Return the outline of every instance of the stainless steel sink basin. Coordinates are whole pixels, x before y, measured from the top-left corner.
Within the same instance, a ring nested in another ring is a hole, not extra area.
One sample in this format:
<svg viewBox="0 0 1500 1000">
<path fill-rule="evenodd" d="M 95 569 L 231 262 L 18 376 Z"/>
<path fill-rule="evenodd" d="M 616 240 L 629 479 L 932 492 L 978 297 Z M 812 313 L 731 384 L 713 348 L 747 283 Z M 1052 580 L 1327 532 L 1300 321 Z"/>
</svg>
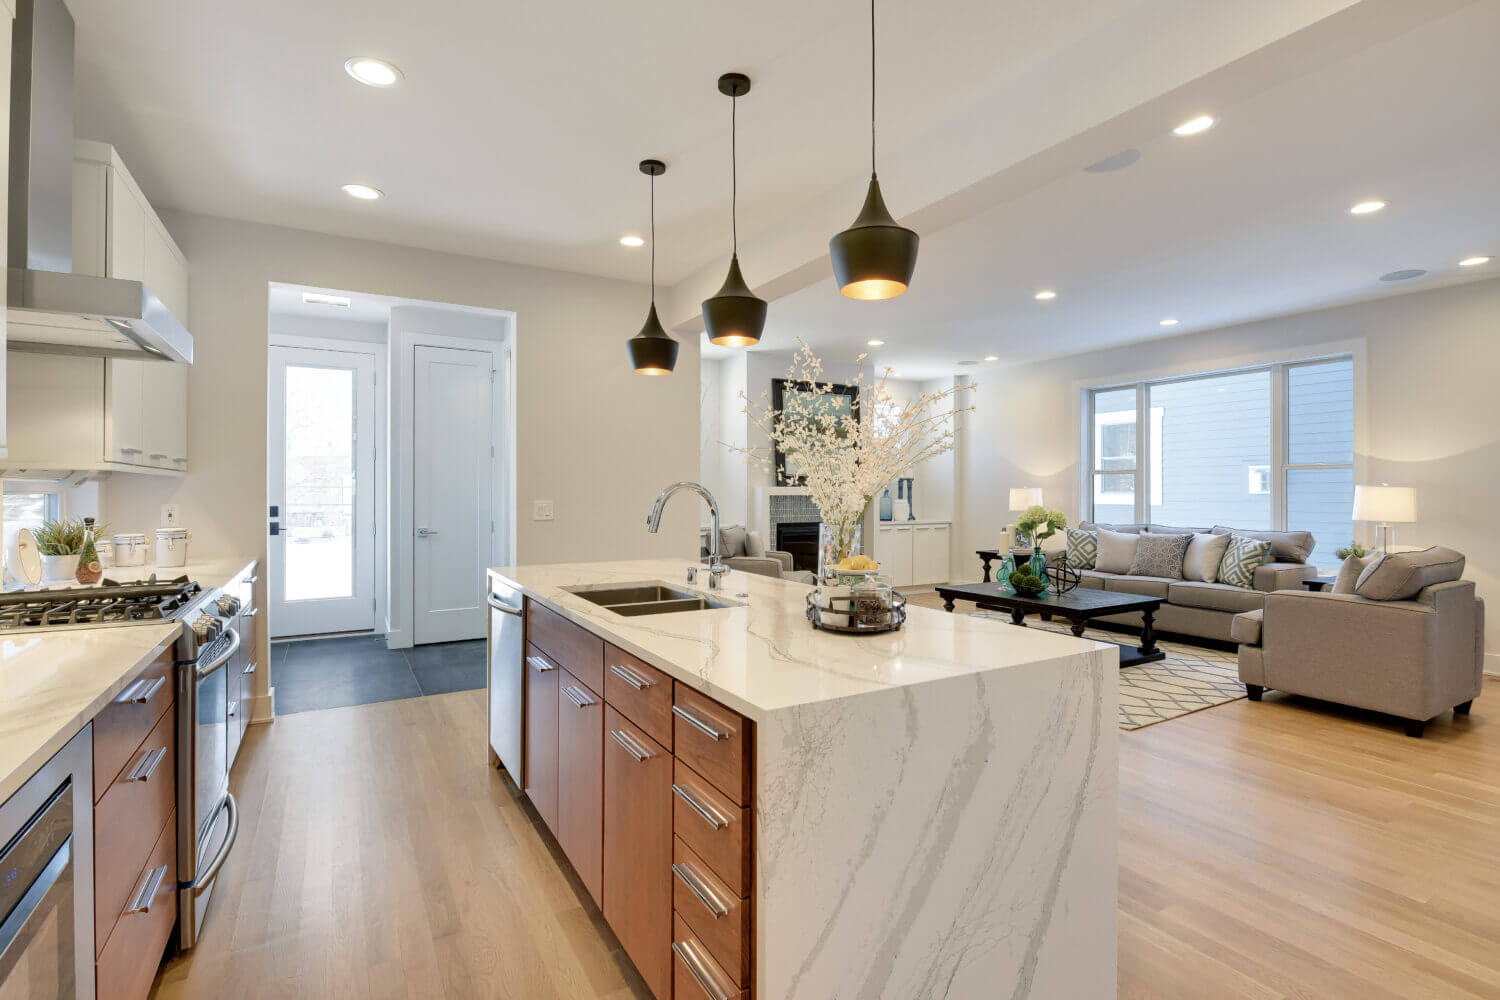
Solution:
<svg viewBox="0 0 1500 1000">
<path fill-rule="evenodd" d="M 624 616 L 636 616 L 716 609 L 739 606 L 738 602 L 719 600 L 691 591 L 656 582 L 645 582 L 601 587 L 568 587 L 563 589 L 585 600 Z"/>
</svg>

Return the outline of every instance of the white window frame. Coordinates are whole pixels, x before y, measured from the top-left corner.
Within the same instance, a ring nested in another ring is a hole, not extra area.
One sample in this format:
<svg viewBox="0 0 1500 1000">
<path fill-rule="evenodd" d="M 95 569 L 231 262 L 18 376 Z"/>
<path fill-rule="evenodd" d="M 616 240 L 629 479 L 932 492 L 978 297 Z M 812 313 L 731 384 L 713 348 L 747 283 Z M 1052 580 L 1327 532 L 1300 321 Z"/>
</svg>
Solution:
<svg viewBox="0 0 1500 1000">
<path fill-rule="evenodd" d="M 1131 495 L 1124 493 L 1098 493 L 1095 484 L 1100 473 L 1135 476 L 1134 517 L 1137 523 L 1149 523 L 1151 506 L 1161 504 L 1161 461 L 1151 443 L 1160 439 L 1163 407 L 1151 407 L 1147 414 L 1151 387 L 1233 374 L 1267 372 L 1270 376 L 1270 405 L 1271 425 L 1269 481 L 1271 498 L 1272 530 L 1285 530 L 1289 471 L 1350 469 L 1352 478 L 1358 478 L 1362 425 L 1361 352 L 1346 351 L 1295 360 L 1217 369 L 1126 382 L 1082 386 L 1081 404 L 1086 428 L 1083 465 L 1087 470 L 1080 506 L 1090 520 L 1095 520 L 1095 504 L 1130 503 Z M 1350 461 L 1333 463 L 1291 463 L 1289 456 L 1290 393 L 1289 374 L 1292 369 L 1317 365 L 1349 359 L 1353 365 L 1354 392 L 1351 417 L 1354 433 L 1354 453 Z M 1098 394 L 1132 388 L 1136 398 L 1137 446 L 1136 467 L 1128 470 L 1100 470 L 1098 428 L 1102 422 L 1094 407 Z M 1149 495 L 1142 488 L 1142 468 L 1150 469 Z"/>
</svg>

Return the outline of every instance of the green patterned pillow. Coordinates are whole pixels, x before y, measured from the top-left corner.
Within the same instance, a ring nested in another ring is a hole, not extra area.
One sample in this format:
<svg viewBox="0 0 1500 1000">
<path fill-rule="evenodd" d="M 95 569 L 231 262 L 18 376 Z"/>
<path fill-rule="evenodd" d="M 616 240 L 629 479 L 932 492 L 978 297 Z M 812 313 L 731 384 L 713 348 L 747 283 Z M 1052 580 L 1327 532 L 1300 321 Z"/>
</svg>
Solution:
<svg viewBox="0 0 1500 1000">
<path fill-rule="evenodd" d="M 1255 571 L 1269 560 L 1272 547 L 1272 542 L 1233 535 L 1221 560 L 1218 572 L 1218 582 L 1245 589 L 1253 589 Z"/>
<path fill-rule="evenodd" d="M 1097 532 L 1083 530 L 1070 527 L 1067 531 L 1066 557 L 1069 565 L 1078 569 L 1093 569 L 1096 565 L 1098 542 Z"/>
</svg>

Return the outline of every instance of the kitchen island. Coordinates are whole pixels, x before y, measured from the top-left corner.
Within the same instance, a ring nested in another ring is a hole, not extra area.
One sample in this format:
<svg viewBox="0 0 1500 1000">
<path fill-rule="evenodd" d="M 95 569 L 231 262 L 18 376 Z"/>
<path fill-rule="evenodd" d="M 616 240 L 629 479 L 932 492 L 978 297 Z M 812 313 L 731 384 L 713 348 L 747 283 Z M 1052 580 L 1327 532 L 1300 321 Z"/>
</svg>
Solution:
<svg viewBox="0 0 1500 1000">
<path fill-rule="evenodd" d="M 525 773 L 515 775 L 658 998 L 717 998 L 1114 997 L 1116 990 L 1116 656 L 1114 646 L 914 606 L 900 632 L 858 637 L 814 631 L 805 619 L 806 586 L 734 571 L 716 592 L 679 586 L 686 563 L 654 560 L 491 569 L 491 592 L 525 596 L 525 663 L 491 660 L 491 671 L 525 670 Z M 623 614 L 587 599 L 591 591 L 648 583 L 692 591 L 730 606 L 655 614 Z M 641 776 L 659 765 L 668 778 L 656 782 Z M 587 768 L 602 756 L 598 779 Z"/>
</svg>

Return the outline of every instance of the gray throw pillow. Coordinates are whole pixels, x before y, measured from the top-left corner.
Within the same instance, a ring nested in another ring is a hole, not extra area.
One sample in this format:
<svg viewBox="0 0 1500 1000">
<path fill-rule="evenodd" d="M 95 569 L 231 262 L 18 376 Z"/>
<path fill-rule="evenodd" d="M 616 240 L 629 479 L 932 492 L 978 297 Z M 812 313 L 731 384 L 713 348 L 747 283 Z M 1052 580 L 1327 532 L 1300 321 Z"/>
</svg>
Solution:
<svg viewBox="0 0 1500 1000">
<path fill-rule="evenodd" d="M 760 558 L 765 556 L 765 548 L 760 535 L 759 531 L 748 531 L 746 535 L 745 546 L 745 555 L 752 558 Z"/>
<path fill-rule="evenodd" d="M 1361 572 L 1354 589 L 1355 595 L 1374 600 L 1388 601 L 1409 599 L 1425 587 L 1460 579 L 1465 566 L 1465 556 L 1452 549 L 1436 546 L 1421 551 L 1381 554 Z"/>
<path fill-rule="evenodd" d="M 1078 526 L 1081 530 L 1092 531 L 1106 529 L 1121 533 L 1139 534 L 1147 527 L 1141 524 L 1105 524 L 1086 521 L 1081 521 Z"/>
<path fill-rule="evenodd" d="M 1098 552 L 1095 569 L 1100 572 L 1119 574 L 1128 574 L 1135 557 L 1136 549 L 1142 537 L 1138 534 L 1112 531 L 1101 527 L 1098 531 Z"/>
<path fill-rule="evenodd" d="M 1129 571 L 1129 575 L 1174 579 L 1182 579 L 1184 557 L 1193 537 L 1191 534 L 1160 534 L 1144 533 L 1139 536 L 1137 548 Z"/>
<path fill-rule="evenodd" d="M 1355 591 L 1355 586 L 1361 574 L 1369 564 L 1378 558 L 1378 553 L 1362 557 L 1351 555 L 1344 560 L 1340 567 L 1331 591 L 1335 594 L 1353 595 Z"/>
<path fill-rule="evenodd" d="M 1270 562 L 1283 562 L 1305 564 L 1310 556 L 1315 544 L 1314 536 L 1308 531 L 1273 531 L 1247 530 L 1216 525 L 1210 530 L 1216 534 L 1231 534 L 1246 538 L 1270 541 L 1272 545 Z"/>
<path fill-rule="evenodd" d="M 1183 578 L 1187 580 L 1212 583 L 1217 581 L 1219 568 L 1232 536 L 1228 534 L 1194 533 L 1191 537 L 1183 562 Z"/>
<path fill-rule="evenodd" d="M 1186 535 L 1211 533 L 1210 528 L 1196 527 L 1180 527 L 1161 525 L 1152 523 L 1147 525 L 1146 530 L 1151 533 L 1160 534 L 1181 534 Z"/>
<path fill-rule="evenodd" d="M 720 556 L 725 559 L 744 555 L 747 533 L 745 527 L 738 525 L 734 525 L 720 530 L 721 546 Z"/>
</svg>

